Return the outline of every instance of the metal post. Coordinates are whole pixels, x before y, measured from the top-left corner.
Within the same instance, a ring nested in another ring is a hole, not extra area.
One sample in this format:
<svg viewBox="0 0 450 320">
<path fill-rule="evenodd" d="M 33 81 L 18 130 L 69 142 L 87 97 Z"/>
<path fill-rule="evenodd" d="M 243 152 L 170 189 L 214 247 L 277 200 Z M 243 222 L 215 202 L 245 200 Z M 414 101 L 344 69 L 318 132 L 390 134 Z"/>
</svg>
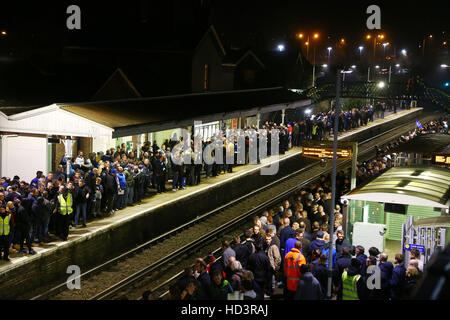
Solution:
<svg viewBox="0 0 450 320">
<path fill-rule="evenodd" d="M 261 128 L 260 127 L 260 124 L 261 114 L 259 113 L 258 112 L 256 116 L 257 122 L 257 129 Z"/>
<path fill-rule="evenodd" d="M 337 73 L 336 96 L 334 127 L 333 163 L 332 178 L 332 205 L 330 209 L 330 238 L 328 266 L 328 283 L 327 298 L 331 300 L 332 282 L 332 262 L 334 243 L 334 224 L 335 216 L 334 209 L 335 211 L 336 193 L 336 186 L 337 164 L 337 156 L 338 134 L 339 110 L 340 102 L 341 80 L 341 74 L 342 70 L 338 70 Z"/>
<path fill-rule="evenodd" d="M 282 119 L 281 124 L 284 124 L 285 116 L 285 109 L 282 109 Z"/>
<path fill-rule="evenodd" d="M 315 85 L 315 69 L 316 65 L 315 58 L 315 48 L 314 46 L 313 53 L 313 74 L 312 87 L 316 86 Z"/>
<path fill-rule="evenodd" d="M 352 158 L 352 162 L 351 181 L 351 190 L 353 190 L 356 186 L 356 182 L 357 164 L 358 147 L 358 143 L 356 141 L 353 145 L 352 151 L 353 153 Z"/>
<path fill-rule="evenodd" d="M 388 84 L 390 84 L 391 80 L 392 65 L 390 65 L 389 72 Z"/>
</svg>

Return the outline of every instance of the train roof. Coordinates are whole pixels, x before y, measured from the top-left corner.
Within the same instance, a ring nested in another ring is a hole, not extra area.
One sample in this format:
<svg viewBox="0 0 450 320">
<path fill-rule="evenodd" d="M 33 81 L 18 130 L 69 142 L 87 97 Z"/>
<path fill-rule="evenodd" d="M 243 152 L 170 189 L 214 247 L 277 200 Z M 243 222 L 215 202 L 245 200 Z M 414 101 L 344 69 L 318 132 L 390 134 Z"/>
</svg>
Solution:
<svg viewBox="0 0 450 320">
<path fill-rule="evenodd" d="M 343 196 L 342 199 L 368 201 L 408 205 L 413 205 L 440 208 L 449 208 L 450 179 L 450 170 L 446 168 L 441 168 L 421 166 L 409 166 L 407 167 L 393 167 L 372 181 L 364 185 L 353 190 L 349 193 Z"/>
<path fill-rule="evenodd" d="M 438 217 L 433 217 L 420 219 L 416 220 L 413 222 L 413 226 L 417 227 L 420 226 L 446 226 L 450 227 L 450 216 L 440 216 Z"/>
</svg>

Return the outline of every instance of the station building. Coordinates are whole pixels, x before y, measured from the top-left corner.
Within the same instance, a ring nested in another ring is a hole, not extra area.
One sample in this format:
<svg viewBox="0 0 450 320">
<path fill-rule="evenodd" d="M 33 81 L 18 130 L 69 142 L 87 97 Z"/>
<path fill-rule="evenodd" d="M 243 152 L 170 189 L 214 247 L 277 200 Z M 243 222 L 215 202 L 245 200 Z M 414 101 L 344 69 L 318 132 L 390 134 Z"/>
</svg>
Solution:
<svg viewBox="0 0 450 320">
<path fill-rule="evenodd" d="M 139 151 L 143 143 L 156 141 L 160 147 L 165 140 L 170 140 L 174 135 L 181 136 L 181 128 L 188 130 L 192 135 L 200 133 L 205 141 L 222 128 L 244 128 L 250 125 L 260 127 L 261 119 L 265 119 L 274 112 L 281 111 L 284 115 L 285 109 L 295 109 L 310 105 L 310 100 L 289 90 L 279 87 L 275 88 L 204 93 L 159 97 L 111 100 L 80 103 L 58 103 L 47 106 L 21 108 L 9 107 L 0 107 L 0 151 L 1 157 L 0 176 L 12 177 L 17 174 L 22 179 L 29 182 L 35 177 L 36 171 L 41 170 L 45 174 L 56 169 L 64 155 L 75 156 L 79 149 L 86 155 L 92 152 L 104 152 L 125 142 L 130 149 Z"/>
</svg>

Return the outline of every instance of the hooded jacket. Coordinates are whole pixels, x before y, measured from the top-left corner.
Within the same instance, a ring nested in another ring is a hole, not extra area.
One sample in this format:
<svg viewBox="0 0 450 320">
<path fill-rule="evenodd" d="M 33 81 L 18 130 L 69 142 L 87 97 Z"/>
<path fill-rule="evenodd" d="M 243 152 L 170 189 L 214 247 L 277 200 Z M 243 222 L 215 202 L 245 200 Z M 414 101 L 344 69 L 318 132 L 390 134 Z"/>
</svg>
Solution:
<svg viewBox="0 0 450 320">
<path fill-rule="evenodd" d="M 320 300 L 324 298 L 324 294 L 321 287 L 319 281 L 315 278 L 311 272 L 307 272 L 301 276 L 297 286 L 297 290 L 295 295 L 294 300 Z"/>
</svg>

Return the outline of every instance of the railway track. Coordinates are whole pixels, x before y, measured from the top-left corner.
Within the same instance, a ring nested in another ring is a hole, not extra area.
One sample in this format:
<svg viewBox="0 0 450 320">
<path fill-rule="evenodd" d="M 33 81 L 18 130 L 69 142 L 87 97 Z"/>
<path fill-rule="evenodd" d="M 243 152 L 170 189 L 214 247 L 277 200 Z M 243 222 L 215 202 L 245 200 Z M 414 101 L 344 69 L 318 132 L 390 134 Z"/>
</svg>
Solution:
<svg viewBox="0 0 450 320">
<path fill-rule="evenodd" d="M 241 233 L 244 228 L 251 225 L 250 221 L 255 215 L 287 198 L 302 185 L 307 185 L 319 178 L 321 174 L 328 174 L 332 169 L 320 167 L 320 161 L 305 159 L 305 167 L 274 182 L 194 219 L 194 220 L 141 245 L 86 272 L 81 275 L 82 285 L 80 290 L 67 290 L 66 283 L 61 284 L 33 297 L 32 300 L 47 299 L 70 299 L 103 300 L 118 298 L 125 295 L 129 298 L 138 299 L 144 290 L 150 289 L 162 296 L 167 295 L 167 288 L 178 279 L 183 269 L 192 265 L 193 256 L 203 256 L 210 252 L 219 253 L 218 244 L 223 237 Z M 385 132 L 360 143 L 358 157 L 369 157 L 375 145 L 381 146 L 395 139 L 414 128 L 414 124 L 408 124 Z M 338 162 L 338 170 L 351 165 L 351 160 Z M 436 115 L 425 115 L 418 120 L 426 122 L 436 117 Z"/>
</svg>

